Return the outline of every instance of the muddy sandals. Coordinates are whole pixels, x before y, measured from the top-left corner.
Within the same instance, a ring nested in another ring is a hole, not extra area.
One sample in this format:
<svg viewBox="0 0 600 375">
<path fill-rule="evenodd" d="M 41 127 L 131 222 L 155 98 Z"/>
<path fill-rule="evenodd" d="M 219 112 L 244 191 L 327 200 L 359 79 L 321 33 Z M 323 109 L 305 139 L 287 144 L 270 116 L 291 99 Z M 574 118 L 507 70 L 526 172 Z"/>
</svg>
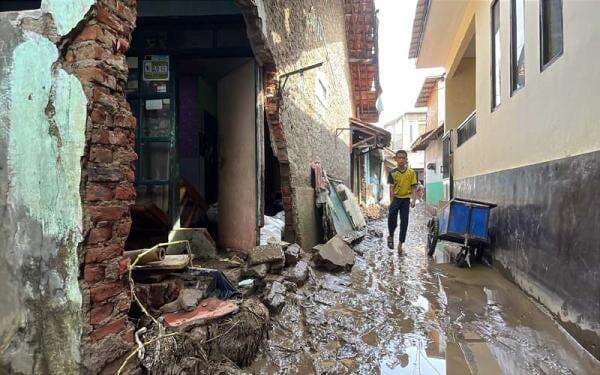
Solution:
<svg viewBox="0 0 600 375">
<path fill-rule="evenodd" d="M 387 238 L 387 242 L 388 248 L 393 250 L 394 249 L 394 245 L 393 236 L 388 236 Z"/>
</svg>

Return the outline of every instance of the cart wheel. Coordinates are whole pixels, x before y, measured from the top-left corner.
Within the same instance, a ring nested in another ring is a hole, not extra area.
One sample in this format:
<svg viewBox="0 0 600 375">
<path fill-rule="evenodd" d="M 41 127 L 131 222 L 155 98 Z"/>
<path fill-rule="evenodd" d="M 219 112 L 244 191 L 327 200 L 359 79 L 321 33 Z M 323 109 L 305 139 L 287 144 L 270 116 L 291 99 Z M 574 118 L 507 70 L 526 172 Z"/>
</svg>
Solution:
<svg viewBox="0 0 600 375">
<path fill-rule="evenodd" d="M 470 251 L 467 247 L 462 247 L 458 254 L 456 255 L 455 262 L 457 266 L 461 268 L 470 267 Z"/>
<path fill-rule="evenodd" d="M 428 231 L 427 244 L 427 255 L 431 257 L 434 254 L 436 247 L 438 239 L 439 230 L 438 229 L 438 220 L 435 218 L 431 218 L 428 223 L 429 233 Z"/>
</svg>

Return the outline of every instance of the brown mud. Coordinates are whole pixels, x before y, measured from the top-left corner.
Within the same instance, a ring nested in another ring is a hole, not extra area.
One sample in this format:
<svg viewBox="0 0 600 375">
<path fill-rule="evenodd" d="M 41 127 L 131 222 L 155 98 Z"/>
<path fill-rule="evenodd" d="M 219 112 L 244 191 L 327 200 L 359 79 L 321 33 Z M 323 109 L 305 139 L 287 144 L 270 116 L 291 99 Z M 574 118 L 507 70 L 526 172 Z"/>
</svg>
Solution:
<svg viewBox="0 0 600 375">
<path fill-rule="evenodd" d="M 434 259 L 425 256 L 426 218 L 422 208 L 418 207 L 411 214 L 408 236 L 403 255 L 388 249 L 385 243 L 387 232 L 384 219 L 369 223 L 369 235 L 355 249 L 359 255 L 351 272 L 334 274 L 315 271 L 308 283 L 290 296 L 282 312 L 274 317 L 267 344 L 247 372 L 264 374 L 342 374 L 346 373 L 369 374 L 593 374 L 599 372 L 598 362 L 580 347 L 545 313 L 516 286 L 502 277 L 498 272 L 483 265 L 476 265 L 470 269 L 461 269 L 449 263 L 444 244 L 439 244 Z M 383 237 L 372 235 L 378 231 L 383 232 Z"/>
</svg>

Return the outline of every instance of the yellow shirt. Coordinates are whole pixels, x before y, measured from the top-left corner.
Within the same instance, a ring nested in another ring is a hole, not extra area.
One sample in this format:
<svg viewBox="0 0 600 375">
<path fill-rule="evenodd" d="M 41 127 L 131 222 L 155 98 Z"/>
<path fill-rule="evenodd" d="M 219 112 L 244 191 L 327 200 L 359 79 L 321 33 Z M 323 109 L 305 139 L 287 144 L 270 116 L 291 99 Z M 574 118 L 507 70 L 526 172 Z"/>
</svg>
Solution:
<svg viewBox="0 0 600 375">
<path fill-rule="evenodd" d="M 399 198 L 410 198 L 412 190 L 412 187 L 417 185 L 417 181 L 416 174 L 412 169 L 407 167 L 406 171 L 401 171 L 397 168 L 393 169 L 388 176 L 388 183 L 393 185 L 393 189 L 394 197 Z"/>
</svg>

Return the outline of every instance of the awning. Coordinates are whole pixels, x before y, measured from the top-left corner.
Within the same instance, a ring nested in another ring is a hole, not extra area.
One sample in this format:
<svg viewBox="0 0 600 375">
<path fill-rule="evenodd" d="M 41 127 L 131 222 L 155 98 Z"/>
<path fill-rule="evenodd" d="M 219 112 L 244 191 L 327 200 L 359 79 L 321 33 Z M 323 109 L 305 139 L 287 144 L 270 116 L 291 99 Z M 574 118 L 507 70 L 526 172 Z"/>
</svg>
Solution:
<svg viewBox="0 0 600 375">
<path fill-rule="evenodd" d="M 354 118 L 350 118 L 350 127 L 352 131 L 352 148 L 381 148 L 389 146 L 391 139 L 391 133 L 384 129 L 373 124 L 362 121 Z"/>
<path fill-rule="evenodd" d="M 435 129 L 428 131 L 423 134 L 415 141 L 411 147 L 411 150 L 414 152 L 418 151 L 425 150 L 431 141 L 436 139 L 443 134 L 444 130 L 444 123 Z"/>
<path fill-rule="evenodd" d="M 443 73 L 442 75 L 430 76 L 425 78 L 424 82 L 421 89 L 415 104 L 415 107 L 427 107 L 430 98 L 433 91 L 436 86 L 436 83 L 444 78 Z"/>
</svg>

